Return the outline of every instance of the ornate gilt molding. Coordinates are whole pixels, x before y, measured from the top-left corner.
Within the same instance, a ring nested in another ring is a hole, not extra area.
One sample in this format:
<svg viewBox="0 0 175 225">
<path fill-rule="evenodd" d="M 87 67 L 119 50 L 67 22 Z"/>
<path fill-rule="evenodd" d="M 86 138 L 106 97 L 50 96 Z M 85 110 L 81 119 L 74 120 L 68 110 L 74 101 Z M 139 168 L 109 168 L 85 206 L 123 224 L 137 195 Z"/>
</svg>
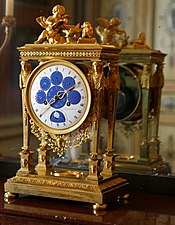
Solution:
<svg viewBox="0 0 175 225">
<path fill-rule="evenodd" d="M 97 192 L 102 191 L 106 189 L 120 184 L 124 181 L 123 178 L 117 177 L 114 179 L 110 179 L 106 182 L 102 182 L 98 184 L 96 183 L 93 184 L 91 181 L 82 181 L 78 182 L 74 180 L 75 181 L 70 182 L 70 180 L 60 180 L 56 178 L 51 178 L 46 176 L 42 177 L 28 177 L 16 176 L 9 179 L 8 178 L 8 182 L 13 183 L 27 184 L 32 185 L 57 187 L 62 188 L 66 188 L 84 190 L 90 192 Z"/>
<path fill-rule="evenodd" d="M 50 45 L 46 44 L 26 44 L 25 46 L 18 48 L 18 49 L 20 53 L 20 58 L 25 61 L 30 60 L 47 60 L 52 58 L 53 57 L 60 57 L 64 59 L 79 60 L 79 59 L 89 61 L 96 61 L 102 58 L 111 59 L 118 59 L 118 54 L 120 51 L 120 49 L 115 47 L 116 46 L 111 46 L 96 44 L 54 44 Z"/>
<path fill-rule="evenodd" d="M 46 186 L 48 186 L 64 188 L 78 189 L 91 191 L 92 192 L 97 192 L 98 190 L 98 186 L 91 184 L 82 183 L 76 182 L 70 182 L 70 179 L 69 181 L 54 179 L 53 177 L 51 180 L 50 175 L 47 180 L 47 177 L 27 177 L 16 176 L 12 178 L 7 181 L 14 183 L 37 185 Z"/>
</svg>

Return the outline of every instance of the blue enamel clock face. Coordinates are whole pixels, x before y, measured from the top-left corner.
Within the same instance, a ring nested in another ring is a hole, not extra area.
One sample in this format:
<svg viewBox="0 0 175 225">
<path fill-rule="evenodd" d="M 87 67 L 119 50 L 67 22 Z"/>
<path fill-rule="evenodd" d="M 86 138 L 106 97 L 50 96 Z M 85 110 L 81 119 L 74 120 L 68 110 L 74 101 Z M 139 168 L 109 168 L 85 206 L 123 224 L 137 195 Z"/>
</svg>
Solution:
<svg viewBox="0 0 175 225">
<path fill-rule="evenodd" d="M 50 128 L 58 129 L 60 130 L 67 129 L 73 126 L 79 122 L 84 115 L 86 111 L 90 101 L 88 93 L 90 89 L 87 91 L 87 84 L 83 77 L 72 68 L 68 66 L 64 65 L 55 65 L 55 64 L 47 67 L 40 71 L 34 79 L 32 83 L 31 88 L 30 100 L 32 108 L 34 112 L 37 117 L 42 123 Z"/>
</svg>

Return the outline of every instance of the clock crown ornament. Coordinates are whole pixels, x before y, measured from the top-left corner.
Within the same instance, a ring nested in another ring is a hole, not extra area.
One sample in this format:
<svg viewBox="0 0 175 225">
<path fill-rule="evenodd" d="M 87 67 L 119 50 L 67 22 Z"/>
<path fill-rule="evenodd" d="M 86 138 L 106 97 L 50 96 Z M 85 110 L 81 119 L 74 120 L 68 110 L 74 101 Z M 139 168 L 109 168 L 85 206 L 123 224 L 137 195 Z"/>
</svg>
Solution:
<svg viewBox="0 0 175 225">
<path fill-rule="evenodd" d="M 97 33 L 100 37 L 102 43 L 105 44 L 118 46 L 123 49 L 151 49 L 146 43 L 146 34 L 143 32 L 139 32 L 137 39 L 129 40 L 129 37 L 126 32 L 125 29 L 121 28 L 120 26 L 122 22 L 119 18 L 114 18 L 108 19 L 103 17 L 101 18 L 96 18 L 96 20 L 99 24 L 100 25 L 96 27 L 96 31 Z"/>
<path fill-rule="evenodd" d="M 37 44 L 43 43 L 46 44 L 53 44 L 72 43 L 97 43 L 96 39 L 93 35 L 93 29 L 91 24 L 87 21 L 85 21 L 80 27 L 80 24 L 74 25 L 70 25 L 68 24 L 69 20 L 71 17 L 67 14 L 65 12 L 65 8 L 61 5 L 57 5 L 53 7 L 52 11 L 52 15 L 46 18 L 45 16 L 41 16 L 37 18 L 36 19 L 36 20 L 45 30 L 44 29 L 38 38 L 38 40 L 34 42 Z"/>
</svg>

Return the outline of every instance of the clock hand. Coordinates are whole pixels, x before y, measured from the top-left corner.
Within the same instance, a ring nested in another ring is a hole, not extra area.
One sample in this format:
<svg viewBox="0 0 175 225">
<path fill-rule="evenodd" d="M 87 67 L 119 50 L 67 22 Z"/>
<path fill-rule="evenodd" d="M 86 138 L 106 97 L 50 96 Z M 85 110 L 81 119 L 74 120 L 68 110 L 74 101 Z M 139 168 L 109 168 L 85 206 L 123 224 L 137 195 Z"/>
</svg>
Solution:
<svg viewBox="0 0 175 225">
<path fill-rule="evenodd" d="M 59 93 L 64 92 L 62 96 L 61 95 L 59 99 L 63 99 L 66 94 L 68 93 L 77 86 L 78 86 L 78 84 L 74 84 L 73 86 L 63 91 L 59 91 L 61 92 Z"/>
<path fill-rule="evenodd" d="M 40 118 L 44 112 L 47 111 L 48 107 L 49 109 L 50 107 L 56 100 L 61 99 L 61 97 L 60 99 L 61 94 L 59 91 L 48 103 L 45 107 L 42 107 L 44 108 L 40 111 L 39 116 L 40 114 Z"/>
<path fill-rule="evenodd" d="M 64 96 L 77 86 L 79 84 L 74 84 L 73 86 L 63 91 L 60 91 L 50 100 L 46 106 L 47 107 L 45 107 L 41 110 L 39 115 L 42 116 L 42 115 L 46 110 L 47 112 L 47 108 L 48 110 L 52 104 L 57 100 L 60 99 L 60 100 L 64 98 Z M 63 95 L 62 93 L 63 92 Z"/>
<path fill-rule="evenodd" d="M 65 90 L 67 92 L 68 92 L 73 89 L 75 88 L 73 87 L 75 87 L 79 84 L 75 83 L 73 86 Z"/>
</svg>

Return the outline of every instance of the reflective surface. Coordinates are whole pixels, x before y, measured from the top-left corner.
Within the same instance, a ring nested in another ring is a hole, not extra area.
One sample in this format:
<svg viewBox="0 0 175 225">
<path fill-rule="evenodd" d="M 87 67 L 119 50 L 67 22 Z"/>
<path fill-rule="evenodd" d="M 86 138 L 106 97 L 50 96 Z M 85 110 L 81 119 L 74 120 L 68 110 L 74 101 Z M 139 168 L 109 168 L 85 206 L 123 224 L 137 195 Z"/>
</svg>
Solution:
<svg viewBox="0 0 175 225">
<path fill-rule="evenodd" d="M 0 187 L 0 223 L 4 225 L 29 224 L 48 224 L 79 224 L 86 225 L 84 224 L 103 225 L 110 225 L 114 224 L 119 225 L 124 225 L 128 224 L 133 225 L 149 225 L 161 224 L 168 225 L 175 225 L 175 208 L 174 204 L 175 198 L 174 196 L 158 195 L 154 195 L 140 192 L 136 193 L 131 192 L 130 195 L 129 201 L 123 202 L 114 202 L 113 204 L 109 205 L 107 209 L 102 211 L 93 211 L 91 204 L 77 202 L 44 198 L 38 197 L 20 196 L 15 202 L 10 204 L 4 203 L 3 198 L 3 182 L 1 178 Z"/>
<path fill-rule="evenodd" d="M 135 119 L 139 119 L 139 113 L 137 113 L 138 109 L 141 99 L 141 89 L 138 78 L 137 77 L 135 73 L 135 71 L 133 71 L 128 67 L 130 67 L 129 63 L 128 65 L 121 66 L 119 67 L 120 81 L 120 88 L 118 96 L 117 113 L 117 120 L 124 120 Z"/>
</svg>

